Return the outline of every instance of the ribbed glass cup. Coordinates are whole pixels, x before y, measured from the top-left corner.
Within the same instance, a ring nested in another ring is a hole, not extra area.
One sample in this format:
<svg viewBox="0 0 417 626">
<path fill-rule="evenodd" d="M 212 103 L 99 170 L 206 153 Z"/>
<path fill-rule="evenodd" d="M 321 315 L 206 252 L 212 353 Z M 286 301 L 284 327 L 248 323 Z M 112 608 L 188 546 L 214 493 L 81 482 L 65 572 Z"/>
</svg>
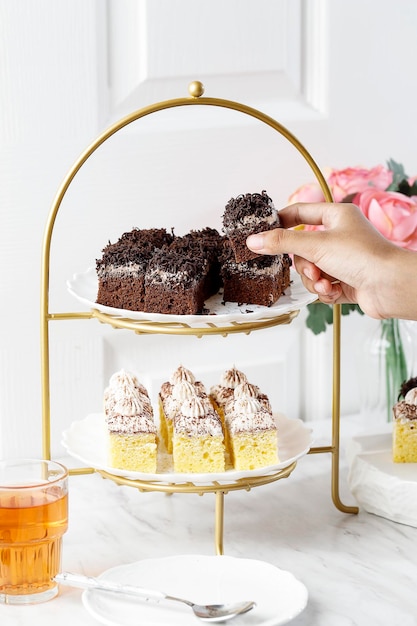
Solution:
<svg viewBox="0 0 417 626">
<path fill-rule="evenodd" d="M 62 464 L 47 460 L 20 459 L 0 461 L 0 603 L 13 604 L 28 604 L 48 601 L 58 594 L 58 586 L 54 579 L 61 569 L 61 558 L 62 538 L 68 527 L 68 471 Z"/>
</svg>

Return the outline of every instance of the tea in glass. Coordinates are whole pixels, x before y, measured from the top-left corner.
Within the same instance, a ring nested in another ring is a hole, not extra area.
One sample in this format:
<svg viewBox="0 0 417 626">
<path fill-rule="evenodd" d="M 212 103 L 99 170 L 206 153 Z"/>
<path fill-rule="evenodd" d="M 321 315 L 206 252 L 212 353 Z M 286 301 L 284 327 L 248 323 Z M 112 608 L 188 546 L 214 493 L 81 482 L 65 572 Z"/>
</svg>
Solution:
<svg viewBox="0 0 417 626">
<path fill-rule="evenodd" d="M 10 460 L 0 462 L 0 603 L 15 604 L 24 604 L 42 602 L 55 597 L 58 592 L 58 586 L 53 577 L 61 570 L 61 558 L 62 538 L 68 527 L 68 470 L 63 466 L 50 460 Z"/>
</svg>

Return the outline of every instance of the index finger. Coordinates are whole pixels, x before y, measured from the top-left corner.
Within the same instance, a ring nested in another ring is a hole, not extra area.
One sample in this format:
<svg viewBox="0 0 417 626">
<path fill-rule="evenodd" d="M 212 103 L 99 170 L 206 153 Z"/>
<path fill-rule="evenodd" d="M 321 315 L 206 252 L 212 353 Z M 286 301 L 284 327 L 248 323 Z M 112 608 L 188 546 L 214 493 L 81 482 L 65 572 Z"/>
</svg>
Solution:
<svg viewBox="0 0 417 626">
<path fill-rule="evenodd" d="M 278 213 L 282 228 L 290 228 L 306 224 L 313 225 L 322 225 L 324 216 L 326 215 L 327 208 L 325 203 L 316 204 L 302 203 L 297 203 L 279 210 Z"/>
</svg>

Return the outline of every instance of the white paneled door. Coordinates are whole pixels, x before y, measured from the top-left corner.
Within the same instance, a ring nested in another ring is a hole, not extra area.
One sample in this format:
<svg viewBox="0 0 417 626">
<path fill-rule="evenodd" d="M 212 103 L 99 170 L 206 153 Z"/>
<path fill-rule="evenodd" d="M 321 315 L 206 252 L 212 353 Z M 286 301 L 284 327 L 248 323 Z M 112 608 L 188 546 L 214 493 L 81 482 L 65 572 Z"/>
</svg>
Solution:
<svg viewBox="0 0 417 626">
<path fill-rule="evenodd" d="M 162 100 L 187 96 L 187 86 L 193 79 L 204 82 L 206 96 L 235 100 L 265 112 L 289 128 L 311 152 L 321 167 L 380 163 L 391 157 L 404 162 L 409 173 L 417 172 L 414 69 L 417 47 L 417 4 L 412 0 L 389 1 L 361 0 L 159 0 L 0 0 L 0 205 L 1 227 L 0 457 L 41 454 L 41 416 L 39 328 L 40 266 L 43 233 L 52 201 L 69 168 L 99 133 L 128 113 Z M 198 106 L 169 109 L 137 120 L 103 144 L 80 169 L 65 195 L 55 223 L 50 258 L 50 311 L 59 312 L 84 309 L 66 290 L 66 279 L 94 265 L 103 247 L 133 227 L 174 227 L 177 234 L 206 226 L 220 227 L 224 204 L 234 195 L 266 189 L 279 208 L 295 188 L 313 177 L 297 151 L 277 133 L 249 116 L 217 107 Z M 74 420 L 101 409 L 102 393 L 111 373 L 121 367 L 132 369 L 144 380 L 155 399 L 160 384 L 180 362 L 193 370 L 210 387 L 225 368 L 236 364 L 270 395 L 275 409 L 292 417 L 315 418 L 330 416 L 331 336 L 313 337 L 305 331 L 303 312 L 292 326 L 228 338 L 144 336 L 109 329 L 93 321 L 51 322 L 50 331 L 52 453 L 61 454 L 60 433 Z M 344 413 L 358 410 L 357 375 L 361 340 L 371 323 L 351 319 L 354 330 L 347 345 L 342 397 Z"/>
</svg>

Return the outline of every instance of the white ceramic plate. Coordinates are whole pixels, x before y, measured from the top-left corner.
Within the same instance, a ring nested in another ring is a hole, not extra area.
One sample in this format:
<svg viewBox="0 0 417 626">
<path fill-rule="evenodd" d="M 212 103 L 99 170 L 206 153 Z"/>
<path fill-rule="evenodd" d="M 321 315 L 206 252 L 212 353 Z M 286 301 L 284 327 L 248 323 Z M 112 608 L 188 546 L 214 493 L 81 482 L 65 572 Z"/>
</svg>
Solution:
<svg viewBox="0 0 417 626">
<path fill-rule="evenodd" d="M 221 473 L 173 473 L 171 455 L 160 453 L 158 460 L 158 473 L 154 474 L 149 473 L 131 472 L 126 470 L 110 467 L 108 463 L 107 452 L 107 430 L 103 413 L 89 414 L 84 420 L 73 422 L 69 429 L 63 433 L 62 444 L 70 455 L 91 467 L 105 471 L 117 476 L 125 477 L 129 479 L 177 483 L 190 481 L 201 484 L 208 483 L 213 481 L 228 482 L 251 476 L 267 475 L 286 467 L 307 453 L 312 445 L 311 430 L 307 428 L 301 420 L 287 418 L 281 415 L 276 416 L 277 420 L 280 464 L 253 470 L 240 471 L 232 469 Z"/>
<path fill-rule="evenodd" d="M 99 578 L 115 582 L 162 590 L 169 594 L 187 599 L 199 604 L 244 601 L 256 601 L 256 607 L 231 622 L 244 626 L 278 626 L 286 623 L 297 616 L 306 606 L 308 598 L 307 588 L 290 573 L 265 562 L 225 556 L 180 555 L 166 558 L 148 559 L 136 563 L 116 567 L 106 571 Z M 203 623 L 195 617 L 191 609 L 179 603 L 164 601 L 158 604 L 88 589 L 82 594 L 83 603 L 88 612 L 100 622 L 108 626 L 195 626 Z"/>
<path fill-rule="evenodd" d="M 363 433 L 352 438 L 346 445 L 346 455 L 349 467 L 348 482 L 351 491 L 362 508 L 367 511 L 393 521 L 417 527 L 417 463 L 394 463 L 392 459 L 392 423 L 385 425 L 376 431 Z"/>
<path fill-rule="evenodd" d="M 130 311 L 101 305 L 96 303 L 98 284 L 95 268 L 89 268 L 87 271 L 73 275 L 72 279 L 67 281 L 68 291 L 77 299 L 90 309 L 96 309 L 104 313 L 119 317 L 129 318 L 133 320 L 172 323 L 177 322 L 191 324 L 238 322 L 248 322 L 260 319 L 278 316 L 304 307 L 317 299 L 316 295 L 309 292 L 305 289 L 299 276 L 295 271 L 291 271 L 291 284 L 284 295 L 280 297 L 278 301 L 270 307 L 248 304 L 239 305 L 235 303 L 223 303 L 221 292 L 208 300 L 204 303 L 210 314 L 203 315 L 173 315 Z"/>
</svg>

